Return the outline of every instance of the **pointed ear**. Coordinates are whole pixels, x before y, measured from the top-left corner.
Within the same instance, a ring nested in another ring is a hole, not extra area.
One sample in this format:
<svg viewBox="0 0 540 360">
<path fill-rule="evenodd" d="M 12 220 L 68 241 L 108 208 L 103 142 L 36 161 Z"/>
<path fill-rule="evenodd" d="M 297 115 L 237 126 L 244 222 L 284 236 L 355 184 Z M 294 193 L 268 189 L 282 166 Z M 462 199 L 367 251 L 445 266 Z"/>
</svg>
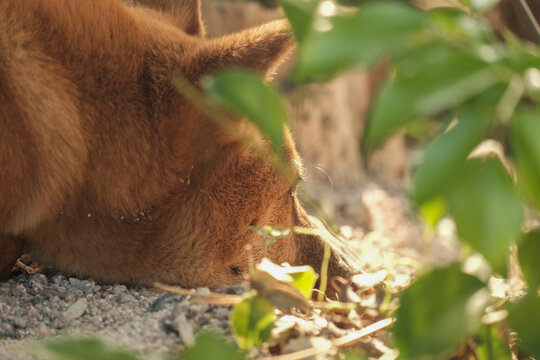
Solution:
<svg viewBox="0 0 540 360">
<path fill-rule="evenodd" d="M 204 75 L 213 73 L 228 67 L 244 67 L 255 71 L 268 78 L 282 61 L 285 56 L 292 48 L 294 44 L 293 37 L 288 23 L 284 20 L 277 20 L 258 27 L 253 28 L 237 33 L 205 41 L 191 54 L 189 60 L 184 63 L 188 65 L 184 70 L 187 77 L 195 81 Z"/>
<path fill-rule="evenodd" d="M 158 11 L 164 15 L 173 25 L 183 30 L 187 34 L 195 36 L 203 37 L 205 33 L 201 17 L 201 7 L 200 0 L 131 0 L 134 4 Z"/>
</svg>

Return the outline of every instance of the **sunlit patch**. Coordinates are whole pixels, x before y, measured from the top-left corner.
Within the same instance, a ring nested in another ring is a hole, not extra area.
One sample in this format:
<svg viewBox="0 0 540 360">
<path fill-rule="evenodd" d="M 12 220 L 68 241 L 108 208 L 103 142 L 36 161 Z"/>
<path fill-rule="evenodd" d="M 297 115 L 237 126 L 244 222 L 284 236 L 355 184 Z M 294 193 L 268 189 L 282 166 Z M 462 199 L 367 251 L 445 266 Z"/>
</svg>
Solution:
<svg viewBox="0 0 540 360">
<path fill-rule="evenodd" d="M 319 7 L 319 14 L 324 17 L 328 17 L 333 16 L 337 14 L 337 7 L 335 3 L 333 1 L 329 0 L 324 0 L 326 1 L 322 1 Z"/>
<path fill-rule="evenodd" d="M 536 68 L 530 68 L 526 70 L 525 75 L 525 79 L 528 85 L 534 90 L 540 90 L 540 70 Z"/>
<path fill-rule="evenodd" d="M 331 30 L 332 30 L 333 27 L 331 22 L 328 19 L 324 18 L 318 18 L 320 19 L 316 19 L 313 24 L 314 30 L 318 32 L 327 32 Z"/>
</svg>

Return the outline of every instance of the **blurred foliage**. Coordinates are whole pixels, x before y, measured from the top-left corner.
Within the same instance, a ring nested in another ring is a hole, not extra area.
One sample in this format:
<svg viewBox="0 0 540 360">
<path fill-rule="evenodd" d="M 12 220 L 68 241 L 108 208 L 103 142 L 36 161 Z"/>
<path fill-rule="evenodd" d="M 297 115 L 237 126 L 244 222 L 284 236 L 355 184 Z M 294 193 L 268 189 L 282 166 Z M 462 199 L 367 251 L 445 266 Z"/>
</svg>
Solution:
<svg viewBox="0 0 540 360">
<path fill-rule="evenodd" d="M 506 337 L 506 329 L 501 325 L 497 325 L 495 326 L 484 326 L 474 337 L 474 339 L 476 346 L 475 352 L 478 360 L 503 359 L 513 359 L 508 344 L 508 340 Z"/>
<path fill-rule="evenodd" d="M 539 262 L 540 246 L 540 232 L 538 229 L 525 234 L 522 244 L 521 243 L 519 250 L 519 260 L 523 274 L 529 285 L 533 289 L 537 288 L 540 284 L 540 274 L 538 262 Z"/>
<path fill-rule="evenodd" d="M 281 99 L 277 90 L 271 85 L 262 83 L 259 77 L 244 70 L 233 69 L 205 79 L 204 86 L 211 99 L 233 111 L 236 115 L 248 117 L 270 140 L 277 152 L 281 151 L 284 139 L 284 131 L 283 126 L 286 122 L 287 118 Z"/>
<path fill-rule="evenodd" d="M 448 267 L 430 272 L 421 277 L 404 292 L 400 298 L 401 305 L 396 314 L 397 321 L 394 327 L 397 347 L 401 350 L 401 356 L 408 359 L 418 358 L 426 354 L 439 354 L 453 349 L 465 333 L 472 332 L 478 328 L 485 306 L 489 301 L 489 293 L 482 282 L 473 276 L 465 274 L 460 270 L 459 264 L 455 264 Z"/>
<path fill-rule="evenodd" d="M 427 119 L 446 122 L 437 136 L 427 139 L 422 161 L 414 172 L 411 198 L 423 217 L 434 227 L 443 216 L 452 216 L 465 249 L 479 253 L 498 278 L 506 276 L 510 245 L 516 244 L 529 292 L 525 297 L 521 288 L 501 300 L 491 297 L 486 283 L 460 271 L 460 263 L 440 269 L 429 269 L 409 288 L 403 291 L 394 329 L 395 340 L 403 358 L 418 358 L 448 354 L 459 346 L 466 337 L 475 335 L 479 342 L 477 351 L 480 358 L 493 359 L 509 355 L 509 346 L 495 330 L 504 331 L 501 321 L 518 333 L 519 344 L 529 355 L 540 356 L 538 345 L 540 301 L 537 292 L 540 270 L 540 230 L 523 235 L 525 214 L 536 214 L 540 207 L 540 49 L 537 45 L 521 41 L 508 31 L 504 32 L 504 42 L 496 36 L 484 13 L 496 5 L 497 0 L 461 0 L 459 9 L 450 7 L 422 10 L 404 1 L 374 1 L 282 0 L 282 4 L 298 43 L 298 59 L 291 76 L 296 84 L 327 80 L 355 65 L 368 69 L 382 63 L 388 68 L 387 76 L 372 104 L 362 146 L 369 152 L 381 144 L 394 133 Z M 481 319 L 495 311 L 508 311 L 508 317 L 499 319 L 496 324 L 482 324 Z M 236 88 L 222 97 L 232 97 L 244 79 L 225 73 Z M 257 124 L 261 115 L 272 110 L 262 107 L 252 108 L 260 113 L 250 118 Z M 271 126 L 280 127 L 285 122 L 279 115 Z M 464 251 L 464 261 L 471 252 Z"/>
<path fill-rule="evenodd" d="M 245 355 L 233 344 L 231 344 L 224 340 L 221 336 L 209 333 L 204 333 L 197 336 L 195 344 L 177 357 L 178 360 L 203 360 L 207 359 L 224 360 L 242 360 L 246 359 Z"/>
<path fill-rule="evenodd" d="M 270 339 L 271 331 L 274 326 L 275 316 L 274 312 L 275 308 L 287 311 L 294 307 L 306 311 L 310 310 L 307 300 L 311 298 L 317 275 L 311 266 L 301 266 L 293 267 L 274 264 L 268 259 L 264 258 L 254 269 L 251 263 L 250 278 L 252 292 L 247 294 L 245 298 L 233 308 L 230 321 L 232 331 L 237 343 L 241 349 L 248 349 L 262 345 Z"/>
<path fill-rule="evenodd" d="M 231 315 L 231 328 L 238 344 L 243 349 L 248 349 L 261 345 L 270 338 L 270 334 L 274 324 L 275 317 L 273 304 L 265 298 L 255 294 L 244 299 L 242 302 L 235 306 Z"/>
<path fill-rule="evenodd" d="M 540 322 L 537 320 L 540 319 L 540 298 L 536 291 L 531 291 L 524 297 L 508 305 L 509 314 L 508 325 L 518 333 L 518 346 L 524 349 L 527 353 L 535 356 L 539 359 L 540 349 L 540 343 L 539 339 L 540 329 Z"/>
<path fill-rule="evenodd" d="M 41 342 L 36 345 L 35 350 L 37 355 L 44 359 L 51 360 L 94 360 L 98 359 L 103 360 L 139 360 L 140 358 L 128 351 L 115 347 L 109 345 L 95 338 L 60 338 Z"/>
<path fill-rule="evenodd" d="M 51 340 L 43 341 L 36 344 L 35 348 L 35 352 L 40 358 L 48 360 L 138 360 L 142 359 L 133 353 L 120 348 L 111 346 L 99 339 L 95 338 L 78 338 L 64 337 Z M 222 337 L 218 335 L 210 333 L 203 333 L 196 337 L 196 343 L 174 358 L 166 355 L 153 355 L 144 359 L 161 360 L 203 360 L 207 359 L 220 360 L 246 360 L 245 355 L 233 344 L 229 343 Z"/>
</svg>

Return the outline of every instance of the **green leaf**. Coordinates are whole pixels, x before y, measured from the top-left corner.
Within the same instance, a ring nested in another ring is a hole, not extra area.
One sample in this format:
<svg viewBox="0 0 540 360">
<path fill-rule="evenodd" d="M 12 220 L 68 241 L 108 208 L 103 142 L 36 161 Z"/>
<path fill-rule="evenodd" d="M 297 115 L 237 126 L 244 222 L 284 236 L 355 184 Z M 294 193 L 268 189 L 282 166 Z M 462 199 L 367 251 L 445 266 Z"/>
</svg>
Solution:
<svg viewBox="0 0 540 360">
<path fill-rule="evenodd" d="M 520 264 L 523 274 L 529 285 L 529 288 L 533 289 L 540 286 L 540 263 L 539 259 L 540 255 L 540 230 L 537 229 L 526 234 L 525 234 L 524 238 L 518 249 L 519 259 Z"/>
<path fill-rule="evenodd" d="M 429 355 L 437 355 L 454 348 L 465 337 L 477 328 L 482 314 L 489 299 L 489 292 L 481 281 L 470 275 L 462 273 L 458 264 L 454 264 L 449 267 L 433 271 L 420 278 L 401 294 L 401 305 L 396 314 L 397 321 L 394 326 L 394 333 L 397 346 L 403 359 L 411 359 Z"/>
<path fill-rule="evenodd" d="M 422 203 L 419 207 L 419 212 L 423 221 L 431 228 L 434 229 L 438 222 L 446 213 L 447 209 L 447 205 L 445 199 L 442 197 L 437 197 L 430 200 Z"/>
<path fill-rule="evenodd" d="M 61 338 L 59 339 L 49 340 L 37 343 L 36 353 L 46 359 L 63 360 L 93 360 L 97 359 L 104 360 L 138 360 L 139 358 L 133 354 L 125 350 L 111 346 L 95 338 Z"/>
<path fill-rule="evenodd" d="M 494 38 L 493 32 L 489 22 L 485 19 L 481 17 L 473 17 L 459 9 L 454 7 L 440 7 L 427 11 L 428 16 L 431 21 L 433 31 L 448 43 L 460 43 L 464 44 L 475 43 L 475 45 L 486 44 L 490 43 Z"/>
<path fill-rule="evenodd" d="M 240 348 L 243 349 L 249 349 L 260 345 L 269 339 L 274 323 L 275 316 L 272 304 L 264 298 L 256 295 L 253 295 L 245 299 L 234 307 L 231 316 L 231 329 Z"/>
<path fill-rule="evenodd" d="M 314 79 L 319 80 L 325 80 L 353 65 L 360 64 L 371 66 L 385 53 L 409 47 L 415 34 L 423 29 L 423 24 L 426 19 L 423 12 L 410 5 L 396 2 L 376 1 L 366 5 L 353 16 L 347 15 L 321 19 L 314 24 L 314 29 L 310 36 L 300 43 L 299 52 L 299 61 L 295 70 L 294 76 L 296 80 L 302 82 Z"/>
<path fill-rule="evenodd" d="M 198 336 L 194 345 L 183 352 L 179 357 L 180 360 L 243 360 L 247 358 L 233 345 L 227 342 L 219 335 L 208 333 L 203 333 Z"/>
<path fill-rule="evenodd" d="M 290 23 L 297 41 L 301 44 L 303 43 L 311 32 L 313 23 L 316 16 L 318 5 L 319 7 L 320 0 L 281 0 L 281 4 Z"/>
<path fill-rule="evenodd" d="M 540 142 L 537 135 L 540 134 L 540 109 L 536 108 L 531 110 L 519 109 L 514 115 L 511 125 L 511 146 L 514 153 L 520 187 L 537 208 L 540 209 Z"/>
<path fill-rule="evenodd" d="M 300 267 L 296 267 L 297 269 L 288 273 L 293 279 L 292 283 L 307 299 L 311 299 L 313 289 L 317 280 L 318 275 L 311 266 L 304 266 Z"/>
<path fill-rule="evenodd" d="M 430 116 L 442 111 L 456 106 L 474 96 L 484 92 L 499 81 L 499 77 L 493 68 L 473 54 L 467 51 L 461 51 L 442 46 L 431 46 L 426 48 L 421 52 L 402 60 L 396 65 L 398 73 L 394 82 L 386 84 L 379 93 L 372 107 L 372 115 L 367 125 L 364 139 L 366 148 L 370 149 L 374 147 L 398 129 L 417 117 L 422 116 Z"/>
<path fill-rule="evenodd" d="M 413 182 L 413 198 L 417 205 L 421 205 L 434 198 L 443 196 L 447 191 L 460 177 L 460 170 L 470 153 L 483 139 L 493 115 L 493 107 L 487 106 L 482 102 L 477 101 L 472 104 L 465 106 L 458 111 L 458 122 L 452 129 L 447 131 L 435 140 L 428 149 L 421 164 L 414 173 Z"/>
<path fill-rule="evenodd" d="M 284 125 L 287 121 L 287 116 L 279 94 L 277 90 L 269 84 L 265 84 L 260 77 L 245 70 L 234 69 L 220 72 L 205 79 L 204 84 L 204 88 L 213 100 L 240 116 L 245 116 L 255 124 L 263 134 L 269 138 L 274 148 L 277 152 L 281 152 L 284 139 Z"/>
<path fill-rule="evenodd" d="M 513 358 L 507 341 L 502 335 L 506 333 L 506 329 L 501 325 L 492 325 L 490 326 L 483 326 L 474 338 L 474 342 L 476 345 L 476 350 L 475 352 L 478 360 L 509 360 Z"/>
<path fill-rule="evenodd" d="M 540 297 L 537 296 L 535 289 L 530 289 L 527 295 L 513 303 L 508 303 L 509 316 L 508 318 L 509 326 L 518 333 L 518 347 L 523 349 L 536 358 L 540 357 L 540 343 L 539 339 L 540 329 L 540 306 Z"/>
<path fill-rule="evenodd" d="M 510 68 L 514 72 L 520 74 L 525 74 L 528 69 L 540 69 L 540 50 L 538 46 L 527 41 L 525 41 L 519 38 L 509 30 L 506 30 L 502 32 L 506 46 L 499 49 L 503 54 L 501 63 Z"/>
<path fill-rule="evenodd" d="M 257 270 L 264 271 L 277 280 L 291 284 L 301 292 L 306 299 L 311 299 L 313 289 L 318 277 L 317 274 L 311 266 L 280 266 L 271 262 L 269 259 L 265 258 L 257 266 Z"/>
<path fill-rule="evenodd" d="M 511 242 L 518 240 L 523 220 L 523 214 L 522 203 L 510 177 L 498 158 L 489 158 L 485 160 L 469 160 L 463 168 L 458 181 L 449 197 L 449 207 L 456 223 L 458 232 L 462 239 L 483 255 L 496 270 L 500 270 L 506 263 L 508 248 Z"/>
</svg>

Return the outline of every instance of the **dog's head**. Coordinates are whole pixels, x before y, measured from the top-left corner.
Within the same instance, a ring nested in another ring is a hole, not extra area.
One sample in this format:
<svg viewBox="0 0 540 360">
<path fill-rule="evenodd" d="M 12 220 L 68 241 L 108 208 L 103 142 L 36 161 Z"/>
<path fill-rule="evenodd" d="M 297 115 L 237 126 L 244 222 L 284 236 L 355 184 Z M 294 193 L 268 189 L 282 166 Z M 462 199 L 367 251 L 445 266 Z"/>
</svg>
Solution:
<svg viewBox="0 0 540 360">
<path fill-rule="evenodd" d="M 276 21 L 237 33 L 213 39 L 205 39 L 200 14 L 199 1 L 137 0 L 131 12 L 152 30 L 149 39 L 156 55 L 149 61 L 154 107 L 170 124 L 171 146 L 178 161 L 175 170 L 181 180 L 182 209 L 176 211 L 176 231 L 180 237 L 188 233 L 193 237 L 191 247 L 201 258 L 189 259 L 197 269 L 206 269 L 196 277 L 191 277 L 189 285 L 197 286 L 203 284 L 209 286 L 239 283 L 247 273 L 245 245 L 252 244 L 255 260 L 266 256 L 277 262 L 286 262 L 297 265 L 309 264 L 319 271 L 324 251 L 323 241 L 316 236 L 295 234 L 292 230 L 289 236 L 278 239 L 265 239 L 252 230 L 268 225 L 291 230 L 296 226 L 311 227 L 310 222 L 297 197 L 296 188 L 302 176 L 302 163 L 289 130 L 285 127 L 283 148 L 279 156 L 275 154 L 269 141 L 248 120 L 233 118 L 229 124 L 217 123 L 211 109 L 206 109 L 199 90 L 204 77 L 228 68 L 241 67 L 257 73 L 268 79 L 293 46 L 293 37 L 286 21 Z M 349 269 L 339 256 L 333 255 L 330 262 L 330 275 L 349 275 Z M 278 156 L 277 165 L 268 160 Z M 179 267 L 185 260 L 179 260 Z"/>
</svg>

